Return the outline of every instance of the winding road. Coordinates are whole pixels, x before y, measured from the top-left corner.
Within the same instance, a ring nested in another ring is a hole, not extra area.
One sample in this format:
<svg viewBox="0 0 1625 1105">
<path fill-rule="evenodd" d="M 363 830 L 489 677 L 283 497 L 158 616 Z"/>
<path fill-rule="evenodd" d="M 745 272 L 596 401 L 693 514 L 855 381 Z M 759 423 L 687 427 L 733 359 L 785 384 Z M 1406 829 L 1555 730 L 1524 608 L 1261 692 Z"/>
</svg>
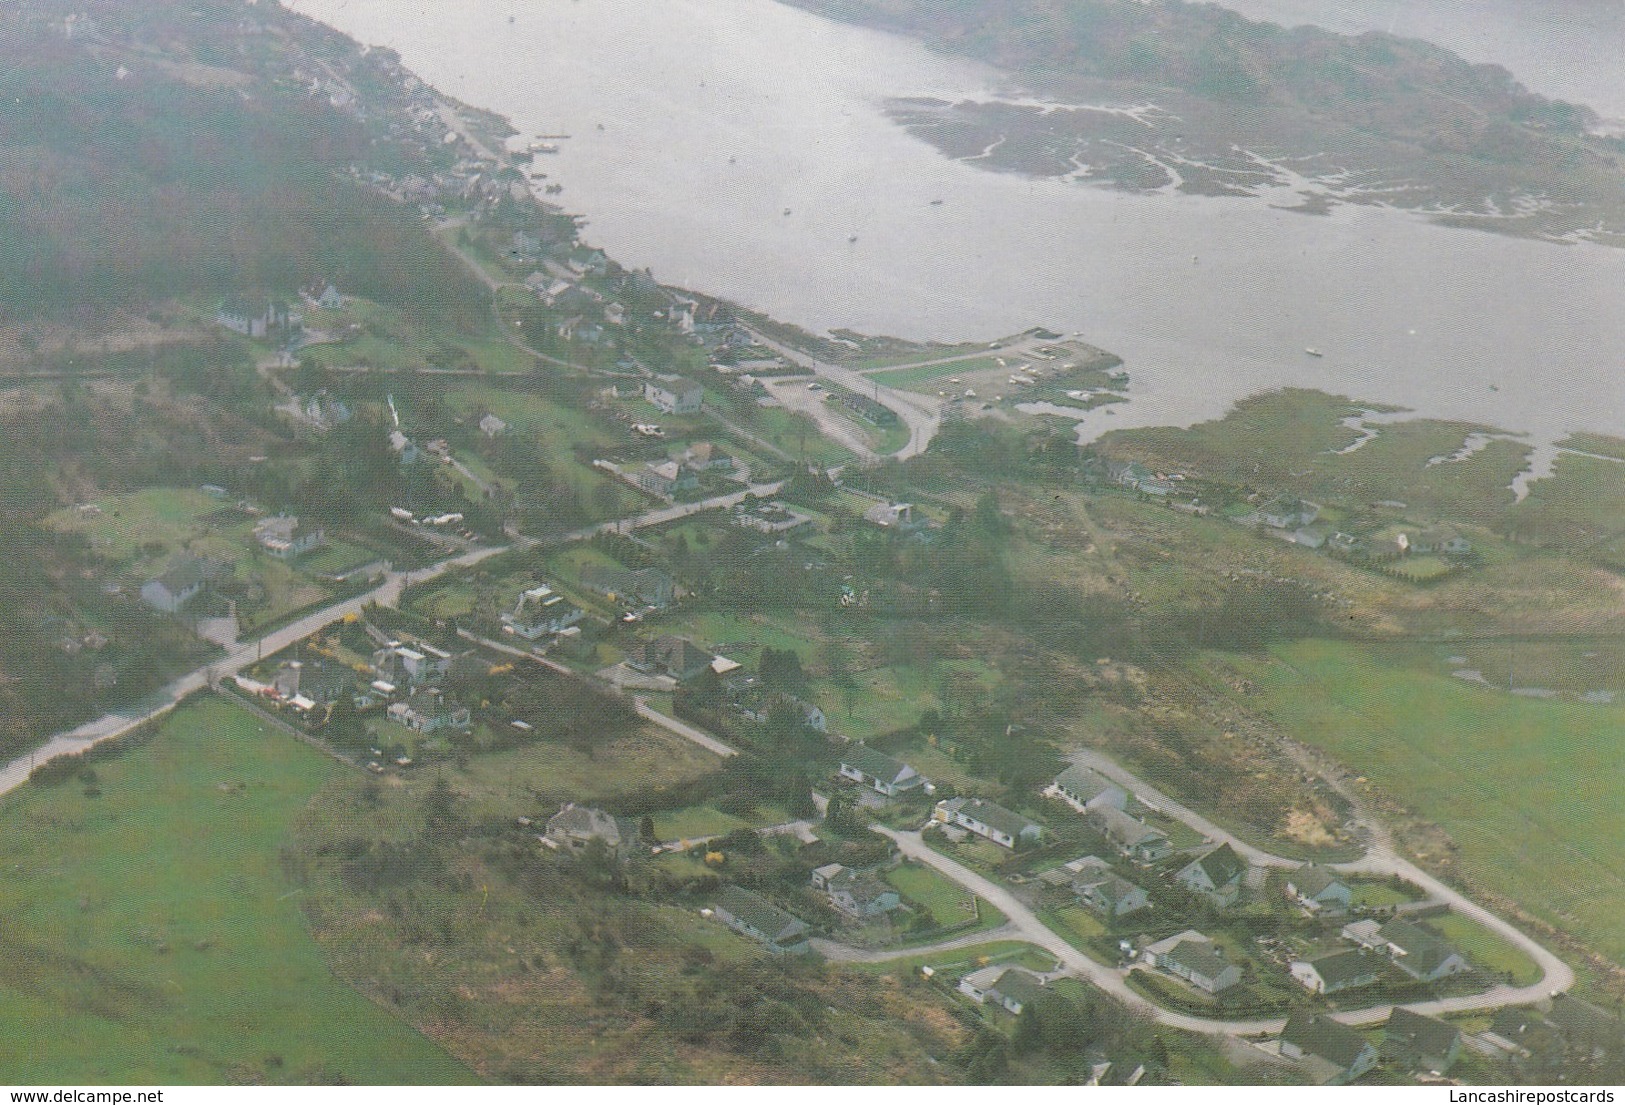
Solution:
<svg viewBox="0 0 1625 1105">
<path fill-rule="evenodd" d="M 905 856 L 930 866 L 965 889 L 985 899 L 1007 914 L 1009 930 L 1054 956 L 1069 971 L 1161 1023 L 1187 1031 L 1238 1036 L 1274 1035 L 1282 1031 L 1286 1019 L 1218 1020 L 1177 1013 L 1158 1006 L 1126 985 L 1128 970 L 1100 963 L 1081 952 L 1041 921 L 1032 910 L 1006 888 L 930 847 L 919 832 L 905 832 L 874 824 L 873 830 L 891 839 Z M 1527 934 L 1393 852 L 1390 844 L 1374 845 L 1361 860 L 1328 866 L 1345 873 L 1384 877 L 1396 875 L 1424 889 L 1430 896 L 1503 937 L 1530 955 L 1543 972 L 1540 981 L 1524 987 L 1498 985 L 1478 994 L 1407 1003 L 1404 1007 L 1428 1016 L 1492 1010 L 1511 1005 L 1527 1004 L 1573 987 L 1575 975 L 1569 966 Z M 1269 867 L 1298 867 L 1300 863 L 1254 847 L 1170 798 L 1097 751 L 1083 751 L 1071 757 L 1122 784 L 1142 800 L 1187 823 L 1217 843 L 1227 843 L 1254 864 Z M 1384 1023 L 1394 1006 L 1386 1004 L 1332 1014 L 1335 1019 L 1352 1026 Z"/>
</svg>

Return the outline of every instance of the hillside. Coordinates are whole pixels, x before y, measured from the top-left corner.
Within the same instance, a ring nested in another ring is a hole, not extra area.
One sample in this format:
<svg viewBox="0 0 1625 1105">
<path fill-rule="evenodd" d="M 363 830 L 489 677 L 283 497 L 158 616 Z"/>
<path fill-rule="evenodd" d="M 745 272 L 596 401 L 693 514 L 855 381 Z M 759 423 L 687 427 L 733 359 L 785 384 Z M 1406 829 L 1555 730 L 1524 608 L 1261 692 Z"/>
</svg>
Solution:
<svg viewBox="0 0 1625 1105">
<path fill-rule="evenodd" d="M 969 56 L 1005 69 L 1041 101 L 999 97 L 984 101 L 905 100 L 893 104 L 895 118 L 948 154 L 988 169 L 1064 177 L 1133 190 L 1258 196 L 1314 214 L 1337 202 L 1389 205 L 1422 212 L 1443 223 L 1549 238 L 1625 242 L 1625 186 L 1618 142 L 1591 134 L 1597 118 L 1589 108 L 1531 94 L 1498 65 L 1476 65 L 1426 42 L 1376 34 L 1355 37 L 1253 21 L 1213 5 L 1127 0 L 1020 0 L 995 6 L 917 0 L 791 0 L 822 14 L 910 34 L 939 49 Z"/>
</svg>

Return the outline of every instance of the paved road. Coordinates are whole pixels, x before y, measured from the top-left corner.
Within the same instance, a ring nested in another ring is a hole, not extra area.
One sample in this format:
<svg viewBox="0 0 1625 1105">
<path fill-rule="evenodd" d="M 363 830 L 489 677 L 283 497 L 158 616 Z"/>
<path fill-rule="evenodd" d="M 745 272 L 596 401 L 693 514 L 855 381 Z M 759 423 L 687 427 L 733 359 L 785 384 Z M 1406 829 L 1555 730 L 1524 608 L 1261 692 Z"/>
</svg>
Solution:
<svg viewBox="0 0 1625 1105">
<path fill-rule="evenodd" d="M 690 503 L 678 503 L 655 509 L 630 518 L 607 522 L 580 529 L 564 535 L 562 541 L 569 542 L 587 540 L 600 533 L 625 533 L 638 529 L 656 526 L 711 510 L 728 509 L 742 502 L 749 496 L 765 498 L 775 495 L 782 489 L 786 480 L 751 485 L 738 491 Z"/>
<path fill-rule="evenodd" d="M 820 360 L 802 351 L 780 343 L 753 329 L 751 333 L 759 343 L 786 359 L 857 394 L 871 397 L 894 412 L 910 431 L 909 441 L 893 455 L 898 459 L 908 459 L 924 452 L 940 427 L 941 419 L 934 402 L 926 398 L 878 385 L 857 371 Z M 872 455 L 872 451 L 865 449 L 863 453 Z"/>
<path fill-rule="evenodd" d="M 145 722 L 169 712 L 181 699 L 207 686 L 210 680 L 236 674 L 265 655 L 282 649 L 371 603 L 393 605 L 406 585 L 430 579 L 454 568 L 475 564 L 506 550 L 501 546 L 477 550 L 418 571 L 389 573 L 378 587 L 305 616 L 255 641 L 240 644 L 223 658 L 180 677 L 136 705 L 119 712 L 108 714 L 54 737 L 35 752 L 17 758 L 0 769 L 0 796 L 23 785 L 34 765 L 62 755 L 81 752 L 102 741 L 121 736 Z"/>
<path fill-rule="evenodd" d="M 1396 875 L 1423 890 L 1429 900 L 1450 905 L 1451 909 L 1485 926 L 1529 954 L 1543 972 L 1543 978 L 1533 985 L 1515 989 L 1499 987 L 1482 995 L 1417 1006 L 1453 1012 L 1534 1001 L 1574 986 L 1575 974 L 1566 963 L 1527 934 L 1395 852 L 1390 835 L 1379 826 L 1367 824 L 1373 843 L 1360 860 L 1326 866 L 1347 874 L 1385 878 Z M 1256 865 L 1296 868 L 1300 862 L 1277 856 L 1249 844 L 1177 802 L 1097 751 L 1086 750 L 1072 754 L 1071 760 L 1092 767 L 1211 838 L 1215 843 L 1226 842 Z"/>
<path fill-rule="evenodd" d="M 1008 923 L 995 929 L 970 933 L 936 943 L 903 948 L 863 949 L 821 938 L 812 938 L 810 944 L 827 960 L 840 963 L 880 963 L 911 957 L 955 950 L 997 941 L 1023 938 L 1020 928 Z"/>
</svg>

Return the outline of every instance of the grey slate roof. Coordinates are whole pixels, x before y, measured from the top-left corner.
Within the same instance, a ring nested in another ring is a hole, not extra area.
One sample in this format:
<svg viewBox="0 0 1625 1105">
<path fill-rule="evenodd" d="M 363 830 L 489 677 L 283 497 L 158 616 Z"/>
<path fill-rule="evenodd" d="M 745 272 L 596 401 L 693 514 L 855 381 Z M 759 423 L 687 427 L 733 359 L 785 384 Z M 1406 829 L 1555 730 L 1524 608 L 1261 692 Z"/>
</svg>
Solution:
<svg viewBox="0 0 1625 1105">
<path fill-rule="evenodd" d="M 1382 960 L 1359 949 L 1348 949 L 1331 953 L 1308 960 L 1323 980 L 1328 990 L 1343 988 L 1364 977 L 1380 976 L 1382 969 Z"/>
<path fill-rule="evenodd" d="M 1043 994 L 1043 986 L 1040 980 L 1030 973 L 1019 968 L 1011 968 L 1004 971 L 994 983 L 992 988 L 1005 998 L 1012 999 L 1025 1007 Z"/>
<path fill-rule="evenodd" d="M 1320 1057 L 1346 1070 L 1352 1068 L 1368 1044 L 1359 1032 L 1327 1016 L 1300 1009 L 1291 1014 L 1280 1039 L 1294 1044 L 1308 1054 Z"/>
<path fill-rule="evenodd" d="M 1459 954 L 1455 948 L 1443 939 L 1407 921 L 1395 920 L 1387 923 L 1379 931 L 1380 938 L 1405 952 L 1404 961 L 1408 969 L 1415 973 L 1424 975 L 1430 973 L 1452 955 Z"/>
<path fill-rule="evenodd" d="M 867 746 L 860 742 L 849 747 L 842 755 L 841 762 L 886 784 L 895 784 L 902 775 L 911 769 L 904 763 Z"/>
<path fill-rule="evenodd" d="M 978 798 L 957 798 L 948 801 L 947 808 L 951 811 L 961 812 L 966 816 L 1015 838 L 1031 828 L 1042 828 L 1035 822 L 986 799 Z"/>
<path fill-rule="evenodd" d="M 1116 785 L 1103 776 L 1089 768 L 1081 765 L 1072 765 L 1055 778 L 1055 785 L 1083 803 L 1087 803 Z"/>
<path fill-rule="evenodd" d="M 1229 843 L 1224 843 L 1196 860 L 1191 866 L 1197 866 L 1204 870 L 1215 887 L 1221 888 L 1245 875 L 1248 865 L 1233 849 Z"/>
<path fill-rule="evenodd" d="M 718 900 L 719 907 L 743 923 L 760 932 L 775 943 L 783 943 L 808 931 L 807 924 L 785 911 L 780 909 L 748 889 L 731 884 L 723 888 Z"/>
<path fill-rule="evenodd" d="M 1381 1052 L 1382 1056 L 1409 1063 L 1425 1058 L 1446 1056 L 1459 1040 L 1460 1032 L 1456 1027 L 1444 1021 L 1417 1013 L 1411 1010 L 1395 1007 L 1385 1029 Z"/>
<path fill-rule="evenodd" d="M 1152 826 L 1147 825 L 1121 811 L 1109 807 L 1095 811 L 1107 835 L 1127 847 L 1133 847 L 1147 841 L 1167 841 L 1166 834 Z"/>
<path fill-rule="evenodd" d="M 1347 884 L 1333 871 L 1310 862 L 1296 870 L 1291 876 L 1291 882 L 1299 894 L 1310 898 L 1314 898 L 1335 883 Z"/>
<path fill-rule="evenodd" d="M 1186 940 L 1175 946 L 1164 958 L 1189 970 L 1215 980 L 1232 963 L 1216 953 L 1210 942 Z"/>
</svg>

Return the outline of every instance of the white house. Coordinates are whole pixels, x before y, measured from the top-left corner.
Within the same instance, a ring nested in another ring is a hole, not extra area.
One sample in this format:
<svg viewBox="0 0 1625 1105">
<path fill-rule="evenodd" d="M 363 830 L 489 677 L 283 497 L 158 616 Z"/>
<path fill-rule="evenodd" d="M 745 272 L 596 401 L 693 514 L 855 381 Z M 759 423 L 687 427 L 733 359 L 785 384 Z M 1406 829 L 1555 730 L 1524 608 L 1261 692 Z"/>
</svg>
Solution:
<svg viewBox="0 0 1625 1105">
<path fill-rule="evenodd" d="M 647 381 L 644 386 L 644 398 L 664 413 L 678 415 L 699 413 L 703 404 L 703 389 L 700 384 L 679 376 L 661 376 Z"/>
<path fill-rule="evenodd" d="M 1042 992 L 1043 984 L 1038 977 L 1020 968 L 992 965 L 970 973 L 959 980 L 958 990 L 979 1004 L 992 1003 L 999 1005 L 1013 1015 L 1017 1015 Z"/>
<path fill-rule="evenodd" d="M 1249 865 L 1226 843 L 1197 858 L 1178 872 L 1175 877 L 1176 882 L 1191 892 L 1199 894 L 1221 908 L 1227 908 L 1235 904 L 1240 895 L 1243 880 Z"/>
<path fill-rule="evenodd" d="M 933 820 L 946 824 L 961 827 L 1007 848 L 1014 848 L 1021 842 L 1039 840 L 1043 834 L 1042 826 L 1001 806 L 981 798 L 958 797 L 938 802 L 933 811 Z"/>
<path fill-rule="evenodd" d="M 1324 995 L 1374 984 L 1382 975 L 1384 967 L 1383 959 L 1362 949 L 1345 949 L 1308 959 L 1293 959 L 1289 968 L 1292 977 L 1312 993 Z"/>
<path fill-rule="evenodd" d="M 302 523 L 297 516 L 279 515 L 260 522 L 253 530 L 256 542 L 272 556 L 284 560 L 291 560 L 325 544 L 325 530 L 319 523 Z"/>
<path fill-rule="evenodd" d="M 584 614 L 546 584 L 540 584 L 522 592 L 513 610 L 500 615 L 506 631 L 529 641 L 558 634 L 581 621 Z"/>
<path fill-rule="evenodd" d="M 1335 874 L 1327 869 L 1314 864 L 1306 864 L 1287 876 L 1286 891 L 1288 897 L 1311 912 L 1344 913 L 1352 906 L 1353 889 Z"/>
<path fill-rule="evenodd" d="M 389 718 L 420 734 L 428 734 L 444 729 L 468 729 L 471 724 L 471 712 L 447 698 L 438 690 L 419 690 L 404 700 L 390 705 L 387 712 Z"/>
<path fill-rule="evenodd" d="M 1059 795 L 1080 810 L 1085 811 L 1109 806 L 1118 810 L 1125 809 L 1128 797 L 1126 790 L 1090 768 L 1080 765 L 1075 765 L 1068 768 L 1055 778 L 1053 785 Z"/>
<path fill-rule="evenodd" d="M 840 775 L 870 788 L 887 797 L 893 797 L 923 785 L 927 781 L 909 765 L 870 748 L 861 742 L 850 746 L 844 754 L 839 766 Z"/>
</svg>

